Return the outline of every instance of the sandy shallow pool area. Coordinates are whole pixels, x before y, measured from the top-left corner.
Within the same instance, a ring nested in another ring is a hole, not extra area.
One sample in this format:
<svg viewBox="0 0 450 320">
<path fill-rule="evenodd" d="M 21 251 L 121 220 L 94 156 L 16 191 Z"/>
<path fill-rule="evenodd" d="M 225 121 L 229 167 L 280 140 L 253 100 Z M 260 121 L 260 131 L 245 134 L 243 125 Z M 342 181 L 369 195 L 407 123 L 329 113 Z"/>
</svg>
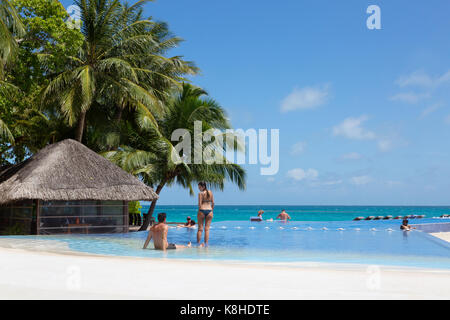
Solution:
<svg viewBox="0 0 450 320">
<path fill-rule="evenodd" d="M 52 253 L 0 248 L 0 299 L 198 299 L 450 299 L 450 270 L 404 268 L 381 266 L 306 263 L 275 264 L 192 261 L 180 260 L 112 257 L 89 255 Z"/>
</svg>

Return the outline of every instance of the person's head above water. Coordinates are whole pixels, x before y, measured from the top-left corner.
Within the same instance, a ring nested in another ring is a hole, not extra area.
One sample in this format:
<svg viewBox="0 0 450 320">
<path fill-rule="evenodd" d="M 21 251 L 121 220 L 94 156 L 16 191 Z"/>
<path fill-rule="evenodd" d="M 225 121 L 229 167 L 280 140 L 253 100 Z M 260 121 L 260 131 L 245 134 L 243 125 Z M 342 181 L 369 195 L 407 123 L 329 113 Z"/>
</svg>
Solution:
<svg viewBox="0 0 450 320">
<path fill-rule="evenodd" d="M 408 219 L 404 218 L 406 219 L 403 219 L 402 224 L 404 225 L 408 225 L 408 221 L 409 223 Z"/>
<path fill-rule="evenodd" d="M 162 212 L 163 213 L 159 213 L 157 219 L 158 217 L 158 222 L 160 223 L 164 223 L 166 220 L 166 213 Z"/>
<path fill-rule="evenodd" d="M 187 218 L 187 221 L 190 221 L 191 219 L 191 217 L 189 215 Z"/>
</svg>

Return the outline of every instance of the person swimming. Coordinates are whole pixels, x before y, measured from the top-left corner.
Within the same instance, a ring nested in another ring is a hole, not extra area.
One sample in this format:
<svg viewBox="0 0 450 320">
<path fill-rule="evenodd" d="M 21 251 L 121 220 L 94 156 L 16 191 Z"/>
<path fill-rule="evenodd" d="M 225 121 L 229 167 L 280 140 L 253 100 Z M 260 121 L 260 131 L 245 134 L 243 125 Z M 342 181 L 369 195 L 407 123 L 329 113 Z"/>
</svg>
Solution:
<svg viewBox="0 0 450 320">
<path fill-rule="evenodd" d="M 178 228 L 195 228 L 195 221 L 190 218 L 192 217 L 187 217 L 186 219 L 186 223 L 182 224 L 178 224 L 177 227 Z"/>
<path fill-rule="evenodd" d="M 191 219 L 192 218 L 188 216 L 187 218 L 187 222 L 183 225 L 187 227 L 191 227 L 195 226 L 196 222 L 195 221 Z"/>
<path fill-rule="evenodd" d="M 406 231 L 412 231 L 410 230 L 415 229 L 415 227 L 413 227 L 407 223 L 409 222 L 408 219 L 404 218 L 402 222 L 402 225 L 400 227 L 401 230 Z"/>
<path fill-rule="evenodd" d="M 156 250 L 165 250 L 182 248 L 191 247 L 191 242 L 186 246 L 172 243 L 168 243 L 167 239 L 168 227 L 166 223 L 166 213 L 158 213 L 158 223 L 150 228 L 147 238 L 142 249 L 146 249 L 148 245 L 153 237 L 154 246 Z"/>
<path fill-rule="evenodd" d="M 280 219 L 282 221 L 286 221 L 291 219 L 291 218 L 286 212 L 284 208 L 279 215 L 278 215 L 276 219 Z"/>
<path fill-rule="evenodd" d="M 194 220 L 193 221 L 189 215 L 187 218 L 187 220 L 185 224 L 179 224 L 178 223 L 177 228 L 185 227 L 186 228 L 190 228 L 195 227 L 196 223 Z"/>
<path fill-rule="evenodd" d="M 198 197 L 198 203 L 199 209 L 197 219 L 198 217 L 198 223 L 197 242 L 200 243 L 203 231 L 203 227 L 205 229 L 204 244 L 207 245 L 209 240 L 209 232 L 211 223 L 213 218 L 214 202 L 214 197 L 212 191 L 208 190 L 205 182 L 200 182 L 198 185 L 200 191 Z"/>
</svg>

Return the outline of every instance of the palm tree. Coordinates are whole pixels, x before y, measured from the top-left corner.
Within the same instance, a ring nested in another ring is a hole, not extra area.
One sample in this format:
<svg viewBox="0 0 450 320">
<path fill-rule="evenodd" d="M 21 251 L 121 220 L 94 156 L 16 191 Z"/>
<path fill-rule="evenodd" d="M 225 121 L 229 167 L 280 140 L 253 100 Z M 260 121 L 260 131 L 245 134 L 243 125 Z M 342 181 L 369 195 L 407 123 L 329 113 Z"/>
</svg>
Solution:
<svg viewBox="0 0 450 320">
<path fill-rule="evenodd" d="M 7 83 L 5 80 L 5 67 L 15 58 L 17 51 L 17 42 L 14 36 L 22 36 L 25 32 L 24 27 L 15 9 L 8 0 L 1 0 L 0 3 L 0 92 L 3 96 L 17 89 L 17 88 L 11 84 Z M 14 139 L 13 135 L 4 121 L 0 117 L 0 138 L 4 139 L 6 142 L 13 143 Z"/>
<path fill-rule="evenodd" d="M 125 170 L 138 176 L 148 185 L 155 187 L 155 192 L 159 195 L 164 187 L 176 184 L 188 189 L 192 196 L 194 193 L 192 182 L 206 181 L 214 188 L 223 189 L 226 180 L 233 182 L 241 189 L 245 189 L 245 171 L 240 166 L 222 159 L 224 163 L 200 164 L 195 164 L 184 158 L 176 149 L 171 137 L 173 131 L 180 128 L 186 129 L 193 138 L 194 132 L 194 121 L 202 121 L 202 132 L 211 129 L 229 129 L 230 125 L 224 111 L 216 101 L 205 97 L 206 92 L 189 84 L 183 84 L 182 91 L 170 100 L 167 107 L 167 111 L 162 118 L 157 119 L 157 130 L 154 124 L 150 124 L 153 120 L 150 115 L 139 111 L 137 126 L 128 122 L 124 129 L 128 133 L 120 135 L 127 138 L 123 145 L 114 151 L 105 152 L 103 155 Z M 148 226 L 156 205 L 157 199 L 152 202 L 143 224 L 140 230 L 146 230 Z M 222 150 L 217 150 L 221 155 L 228 147 L 239 148 L 239 145 L 230 145 L 225 143 Z M 208 148 L 206 143 L 201 147 Z"/>
<path fill-rule="evenodd" d="M 75 2 L 80 8 L 82 26 L 81 31 L 84 37 L 84 42 L 78 56 L 68 56 L 67 69 L 54 77 L 42 93 L 43 99 L 46 105 L 57 104 L 71 127 L 76 125 L 75 138 L 81 142 L 89 120 L 88 113 L 93 107 L 100 110 L 104 115 L 108 115 L 111 111 L 116 113 L 116 119 L 120 121 L 122 112 L 125 108 L 138 109 L 145 109 L 152 114 L 159 115 L 163 112 L 162 101 L 166 96 L 167 89 L 180 84 L 185 74 L 193 74 L 197 71 L 194 65 L 177 57 L 168 58 L 164 56 L 167 50 L 177 45 L 182 40 L 170 35 L 165 24 L 142 18 L 142 6 L 149 0 L 141 0 L 133 5 L 121 4 L 119 0 L 76 0 Z M 41 55 L 44 62 L 46 55 Z"/>
<path fill-rule="evenodd" d="M 14 36 L 22 36 L 25 32 L 24 27 L 15 9 L 8 0 L 1 0 L 0 5 L 0 80 L 3 80 L 3 76 L 4 66 L 13 59 L 17 51 L 17 42 Z"/>
</svg>

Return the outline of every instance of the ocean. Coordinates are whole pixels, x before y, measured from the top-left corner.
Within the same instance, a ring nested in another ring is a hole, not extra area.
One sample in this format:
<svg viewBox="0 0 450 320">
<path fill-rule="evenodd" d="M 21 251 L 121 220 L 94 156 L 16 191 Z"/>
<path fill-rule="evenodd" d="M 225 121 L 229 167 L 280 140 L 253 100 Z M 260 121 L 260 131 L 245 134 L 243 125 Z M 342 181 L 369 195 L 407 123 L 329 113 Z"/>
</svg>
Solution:
<svg viewBox="0 0 450 320">
<path fill-rule="evenodd" d="M 444 214 L 450 214 L 450 206 L 285 206 L 271 205 L 267 206 L 247 205 L 216 205 L 214 212 L 214 221 L 248 221 L 252 216 L 256 216 L 259 210 L 265 210 L 263 217 L 265 220 L 271 218 L 275 219 L 283 208 L 291 217 L 293 221 L 348 221 L 360 216 L 364 217 L 371 216 L 386 216 L 425 215 L 427 218 L 438 217 Z M 154 216 L 156 217 L 158 213 L 163 212 L 167 213 L 167 221 L 172 222 L 184 222 L 187 216 L 191 216 L 195 221 L 197 216 L 198 207 L 193 205 L 179 205 L 175 206 L 163 205 L 158 205 L 155 209 Z M 147 213 L 149 205 L 143 205 L 141 213 Z"/>
</svg>

